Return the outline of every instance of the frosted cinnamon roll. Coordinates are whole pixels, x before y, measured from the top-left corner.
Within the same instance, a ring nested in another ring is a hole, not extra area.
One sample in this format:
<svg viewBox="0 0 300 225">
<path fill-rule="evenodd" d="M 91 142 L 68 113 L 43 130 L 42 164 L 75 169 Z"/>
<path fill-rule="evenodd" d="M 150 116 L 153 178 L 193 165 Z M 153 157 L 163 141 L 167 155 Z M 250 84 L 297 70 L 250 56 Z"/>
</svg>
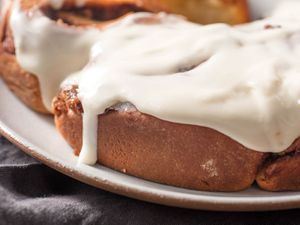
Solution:
<svg viewBox="0 0 300 225">
<path fill-rule="evenodd" d="M 114 0 L 106 1 L 88 0 L 84 1 L 66 0 L 53 0 L 49 1 L 37 0 L 18 0 L 10 2 L 8 7 L 4 12 L 1 25 L 0 62 L 0 69 L 2 78 L 11 90 L 27 105 L 38 112 L 49 113 L 51 110 L 51 101 L 58 91 L 60 83 L 70 74 L 81 69 L 88 61 L 90 48 L 100 34 L 100 30 L 127 14 L 144 10 L 133 2 L 128 0 L 118 1 Z M 42 54 L 34 54 L 41 49 Z M 42 65 L 37 67 L 31 65 L 36 64 Z"/>
<path fill-rule="evenodd" d="M 92 165 L 97 162 L 118 171 L 156 182 L 193 189 L 215 191 L 238 191 L 249 187 L 256 182 L 263 189 L 272 191 L 293 190 L 300 190 L 299 142 L 300 130 L 300 106 L 299 57 L 300 3 L 294 2 L 283 5 L 268 18 L 240 26 L 231 26 L 224 24 L 216 24 L 204 26 L 188 22 L 179 17 L 163 14 L 140 13 L 127 17 L 105 30 L 91 50 L 91 60 L 84 69 L 65 81 L 62 86 L 62 90 L 53 103 L 56 126 L 77 154 L 79 162 Z"/>
</svg>

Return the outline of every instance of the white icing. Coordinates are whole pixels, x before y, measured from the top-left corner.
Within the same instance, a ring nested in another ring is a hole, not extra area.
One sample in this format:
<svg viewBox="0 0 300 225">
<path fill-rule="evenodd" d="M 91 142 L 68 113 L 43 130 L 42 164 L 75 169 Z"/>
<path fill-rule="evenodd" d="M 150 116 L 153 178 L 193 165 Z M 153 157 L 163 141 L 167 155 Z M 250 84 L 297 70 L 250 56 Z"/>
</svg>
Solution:
<svg viewBox="0 0 300 225">
<path fill-rule="evenodd" d="M 281 152 L 289 147 L 300 134 L 300 17 L 290 16 L 283 17 L 276 13 L 273 17 L 246 25 L 235 27 L 222 24 L 203 26 L 190 23 L 179 18 L 162 14 L 158 16 L 162 22 L 158 24 L 139 24 L 135 22 L 140 17 L 152 18 L 151 14 L 138 14 L 128 17 L 118 24 L 105 31 L 93 47 L 91 63 L 79 74 L 79 96 L 84 108 L 83 121 L 83 146 L 79 161 L 91 164 L 97 161 L 97 115 L 101 114 L 110 106 L 120 102 L 130 102 L 136 106 L 139 111 L 149 114 L 161 119 L 178 123 L 198 125 L 212 128 L 225 134 L 249 148 L 263 152 Z M 195 67 L 188 72 L 178 72 L 185 68 Z M 300 16 L 300 3 L 292 6 L 297 8 Z M 272 29 L 264 29 L 271 26 L 275 27 Z"/>
<path fill-rule="evenodd" d="M 52 8 L 57 9 L 55 10 L 61 9 L 64 3 L 64 0 L 49 0 L 49 4 L 50 4 Z"/>
<path fill-rule="evenodd" d="M 64 1 L 66 0 L 48 0 L 48 1 L 52 8 L 56 9 L 57 10 L 61 9 L 64 4 Z M 87 0 L 74 0 L 75 2 L 75 6 L 78 7 L 83 7 L 85 5 L 85 1 Z"/>
<path fill-rule="evenodd" d="M 122 102 L 130 102 L 140 111 L 168 121 L 210 127 L 223 133 L 251 149 L 263 152 L 281 152 L 291 145 L 294 140 L 300 136 L 300 15 L 300 2 L 284 6 L 282 10 L 289 10 L 294 13 L 283 13 L 279 9 L 268 19 L 234 27 L 223 24 L 203 26 L 190 23 L 179 17 L 141 13 L 130 16 L 102 32 L 94 30 L 77 30 L 60 27 L 37 11 L 29 15 L 21 12 L 18 8 L 14 10 L 10 21 L 15 41 L 17 60 L 24 69 L 37 75 L 41 84 L 43 99 L 47 105 L 58 89 L 60 83 L 65 77 L 82 68 L 90 56 L 91 60 L 85 68 L 74 75 L 66 83 L 79 82 L 79 97 L 84 108 L 83 121 L 83 147 L 79 158 L 80 162 L 91 164 L 97 161 L 97 115 L 103 113 L 105 109 Z M 162 22 L 143 24 L 136 21 L 152 19 L 154 17 Z M 189 67 L 190 71 L 180 72 Z M 275 29 L 264 29 L 271 26 Z M 125 110 L 132 107 L 124 107 Z"/>
<path fill-rule="evenodd" d="M 33 10 L 27 13 L 23 11 L 16 5 L 12 12 L 10 20 L 10 25 L 12 29 L 16 51 L 17 60 L 23 69 L 36 75 L 39 81 L 41 89 L 43 102 L 48 109 L 51 110 L 51 104 L 52 100 L 59 90 L 60 83 L 68 76 L 72 73 L 81 69 L 85 66 L 89 59 L 90 49 L 100 35 L 100 31 L 95 29 L 80 29 L 72 28 L 57 24 L 56 22 L 51 20 L 38 10 Z"/>
</svg>

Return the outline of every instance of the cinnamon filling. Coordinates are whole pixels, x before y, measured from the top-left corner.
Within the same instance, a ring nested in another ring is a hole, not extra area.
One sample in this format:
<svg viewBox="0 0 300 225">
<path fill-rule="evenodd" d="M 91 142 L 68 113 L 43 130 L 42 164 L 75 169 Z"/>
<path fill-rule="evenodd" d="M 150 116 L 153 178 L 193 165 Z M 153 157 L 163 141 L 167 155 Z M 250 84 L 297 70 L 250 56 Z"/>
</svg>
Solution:
<svg viewBox="0 0 300 225">
<path fill-rule="evenodd" d="M 57 10 L 49 6 L 45 6 L 40 9 L 45 15 L 53 20 L 57 21 L 61 21 L 68 25 L 86 26 L 95 25 L 99 25 L 99 23 L 103 23 L 115 20 L 129 13 L 140 12 L 145 11 L 144 9 L 132 4 L 126 3 L 121 4 L 117 4 L 98 6 L 87 6 L 79 8 L 65 8 Z"/>
</svg>

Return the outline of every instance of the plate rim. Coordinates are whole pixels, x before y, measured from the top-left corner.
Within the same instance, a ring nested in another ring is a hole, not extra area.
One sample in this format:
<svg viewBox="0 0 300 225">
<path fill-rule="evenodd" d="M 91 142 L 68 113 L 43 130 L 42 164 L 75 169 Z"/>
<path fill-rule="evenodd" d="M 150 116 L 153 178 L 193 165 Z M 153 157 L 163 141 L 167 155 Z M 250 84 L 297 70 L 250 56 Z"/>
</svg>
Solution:
<svg viewBox="0 0 300 225">
<path fill-rule="evenodd" d="M 162 190 L 156 193 L 147 189 L 142 190 L 133 186 L 128 186 L 116 183 L 111 181 L 105 182 L 101 180 L 93 178 L 80 172 L 80 169 L 73 169 L 52 158 L 42 154 L 37 149 L 38 147 L 32 144 L 27 140 L 16 133 L 10 128 L 0 119 L 0 133 L 11 142 L 24 152 L 51 168 L 72 178 L 89 185 L 117 194 L 131 198 L 143 201 L 169 206 L 193 209 L 216 211 L 234 211 L 238 212 L 255 211 L 268 211 L 292 209 L 299 208 L 300 206 L 300 195 L 295 197 L 291 196 L 261 197 L 241 197 L 237 200 L 231 197 L 217 196 L 208 196 L 200 195 L 196 197 L 192 195 L 184 193 L 187 196 L 179 198 L 167 191 L 163 193 L 158 193 Z M 145 182 L 155 183 L 150 181 Z M 133 177 L 129 175 L 123 175 L 127 176 Z"/>
</svg>

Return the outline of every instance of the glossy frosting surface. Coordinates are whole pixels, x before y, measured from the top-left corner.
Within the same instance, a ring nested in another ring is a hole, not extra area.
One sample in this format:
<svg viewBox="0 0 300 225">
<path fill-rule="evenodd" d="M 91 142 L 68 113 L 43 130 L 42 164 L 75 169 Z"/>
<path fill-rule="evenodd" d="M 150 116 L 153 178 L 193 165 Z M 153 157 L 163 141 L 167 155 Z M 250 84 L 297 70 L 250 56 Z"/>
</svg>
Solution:
<svg viewBox="0 0 300 225">
<path fill-rule="evenodd" d="M 83 29 L 79 28 L 69 27 L 51 20 L 40 11 L 36 9 L 32 9 L 32 11 L 25 12 L 20 9 L 17 0 L 10 18 L 10 24 L 13 34 L 17 60 L 23 69 L 36 75 L 39 79 L 43 102 L 50 112 L 51 110 L 51 103 L 54 96 L 58 93 L 61 82 L 72 73 L 82 69 L 88 61 L 91 47 L 98 39 L 100 31 L 93 28 Z"/>
</svg>

